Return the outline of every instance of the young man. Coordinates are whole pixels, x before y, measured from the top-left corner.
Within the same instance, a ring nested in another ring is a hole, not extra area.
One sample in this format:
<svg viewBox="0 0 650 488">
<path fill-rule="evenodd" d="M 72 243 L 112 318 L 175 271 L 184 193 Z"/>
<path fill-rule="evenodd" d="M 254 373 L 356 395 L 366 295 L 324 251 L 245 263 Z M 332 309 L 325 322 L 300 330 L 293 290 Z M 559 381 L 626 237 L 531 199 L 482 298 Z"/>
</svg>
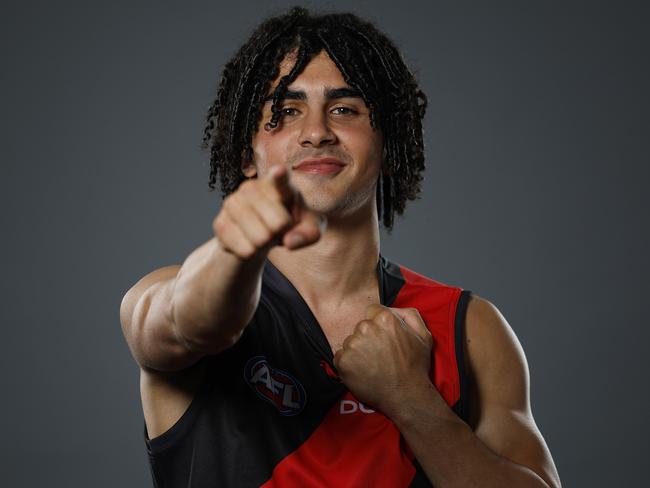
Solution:
<svg viewBox="0 0 650 488">
<path fill-rule="evenodd" d="M 225 200 L 213 223 L 214 237 L 190 254 L 182 265 L 160 268 L 141 279 L 125 294 L 120 313 L 124 335 L 140 368 L 146 444 L 156 486 L 375 487 L 420 486 L 453 487 L 560 487 L 560 482 L 549 451 L 530 413 L 527 361 L 515 335 L 494 304 L 465 290 L 443 284 L 387 260 L 379 251 L 379 218 L 390 232 L 395 212 L 402 214 L 406 201 L 418 195 L 424 162 L 421 123 L 427 100 L 391 42 L 371 25 L 349 14 L 312 17 L 302 8 L 264 22 L 225 68 L 214 105 L 209 111 L 204 143 L 211 146 L 211 187 L 219 173 Z"/>
</svg>

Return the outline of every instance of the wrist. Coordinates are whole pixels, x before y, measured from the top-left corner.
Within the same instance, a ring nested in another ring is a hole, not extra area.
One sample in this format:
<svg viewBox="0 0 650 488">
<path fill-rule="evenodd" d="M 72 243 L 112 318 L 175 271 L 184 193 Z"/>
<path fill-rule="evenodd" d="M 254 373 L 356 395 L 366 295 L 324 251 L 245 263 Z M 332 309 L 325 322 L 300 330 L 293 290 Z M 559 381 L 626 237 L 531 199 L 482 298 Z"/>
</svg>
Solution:
<svg viewBox="0 0 650 488">
<path fill-rule="evenodd" d="M 409 416 L 409 407 L 422 401 L 430 395 L 430 388 L 434 388 L 430 380 L 427 376 L 419 376 L 417 377 L 409 376 L 409 378 L 397 387 L 392 388 L 388 393 L 384 395 L 384 400 L 378 407 L 383 413 L 394 421 Z"/>
<path fill-rule="evenodd" d="M 213 259 L 219 262 L 228 263 L 228 267 L 243 269 L 260 266 L 266 260 L 270 247 L 268 246 L 258 249 L 251 255 L 247 257 L 240 256 L 227 247 L 215 236 L 211 243 L 212 247 L 211 250 Z"/>
<path fill-rule="evenodd" d="M 386 407 L 385 414 L 398 426 L 399 430 L 404 430 L 419 425 L 423 416 L 431 420 L 438 420 L 442 422 L 456 421 L 458 418 L 450 408 L 427 376 L 410 383 L 403 388 L 399 394 L 391 395 L 391 401 Z"/>
</svg>

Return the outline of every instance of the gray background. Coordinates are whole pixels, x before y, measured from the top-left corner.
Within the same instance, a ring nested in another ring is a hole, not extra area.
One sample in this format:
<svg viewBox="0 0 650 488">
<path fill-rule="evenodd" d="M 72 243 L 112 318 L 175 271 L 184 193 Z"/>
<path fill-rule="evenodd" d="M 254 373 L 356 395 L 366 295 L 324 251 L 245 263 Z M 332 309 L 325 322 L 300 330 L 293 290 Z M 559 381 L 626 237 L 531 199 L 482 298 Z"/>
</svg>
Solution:
<svg viewBox="0 0 650 488">
<path fill-rule="evenodd" d="M 648 140 L 649 126 L 648 9 L 639 2 L 453 2 L 360 2 L 319 4 L 324 7 L 348 9 L 373 20 L 399 44 L 430 99 L 425 129 L 428 166 L 423 195 L 396 224 L 394 235 L 382 239 L 382 254 L 435 279 L 472 290 L 496 303 L 517 333 L 529 359 L 533 410 L 566 487 L 647 486 L 648 428 L 647 319 L 641 308 L 648 294 Z M 205 113 L 214 96 L 218 72 L 259 20 L 289 4 L 285 2 L 110 2 L 3 2 L 0 18 L 1 80 L 2 236 L 2 383 L 0 460 L 3 486 L 142 487 L 151 485 L 143 439 L 137 368 L 121 334 L 118 312 L 121 296 L 139 277 L 160 266 L 178 262 L 210 236 L 210 225 L 220 206 L 219 194 L 207 192 L 208 156 L 199 150 Z"/>
</svg>

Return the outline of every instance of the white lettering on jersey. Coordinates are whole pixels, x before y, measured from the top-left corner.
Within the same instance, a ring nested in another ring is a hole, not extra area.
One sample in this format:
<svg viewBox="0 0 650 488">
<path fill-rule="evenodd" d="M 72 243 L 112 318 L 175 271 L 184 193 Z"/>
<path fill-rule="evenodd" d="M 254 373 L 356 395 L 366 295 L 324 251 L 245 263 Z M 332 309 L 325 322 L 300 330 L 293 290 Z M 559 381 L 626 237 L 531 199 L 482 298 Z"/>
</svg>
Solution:
<svg viewBox="0 0 650 488">
<path fill-rule="evenodd" d="M 376 411 L 364 405 L 363 403 L 352 400 L 345 399 L 340 401 L 340 408 L 339 412 L 341 415 L 357 413 L 355 412 L 360 411 L 361 413 L 370 414 L 374 413 Z"/>
</svg>

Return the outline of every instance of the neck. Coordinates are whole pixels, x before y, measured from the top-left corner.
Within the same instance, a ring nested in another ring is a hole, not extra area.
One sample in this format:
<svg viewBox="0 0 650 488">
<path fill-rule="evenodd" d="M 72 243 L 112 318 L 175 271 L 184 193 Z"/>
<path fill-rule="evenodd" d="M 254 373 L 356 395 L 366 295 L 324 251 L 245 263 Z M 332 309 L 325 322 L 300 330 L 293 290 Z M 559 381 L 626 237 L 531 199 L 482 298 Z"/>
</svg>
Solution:
<svg viewBox="0 0 650 488">
<path fill-rule="evenodd" d="M 377 213 L 373 203 L 372 208 L 341 219 L 329 219 L 326 229 L 317 243 L 297 250 L 290 250 L 282 246 L 276 246 L 269 251 L 268 258 L 291 282 L 308 304 L 314 308 L 333 307 L 340 308 L 364 295 L 371 301 L 378 303 L 379 296 L 376 269 L 379 256 L 379 234 Z"/>
</svg>

